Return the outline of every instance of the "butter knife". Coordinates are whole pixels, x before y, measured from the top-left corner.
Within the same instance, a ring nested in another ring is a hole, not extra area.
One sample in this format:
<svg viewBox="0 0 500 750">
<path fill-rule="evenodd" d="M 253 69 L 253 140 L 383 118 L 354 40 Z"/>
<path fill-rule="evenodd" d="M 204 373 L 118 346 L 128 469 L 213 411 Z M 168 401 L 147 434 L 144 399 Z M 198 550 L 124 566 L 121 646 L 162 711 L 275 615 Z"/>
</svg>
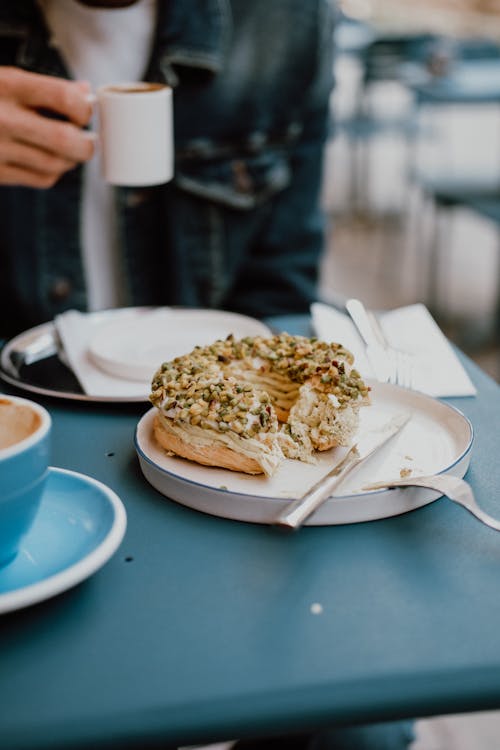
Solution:
<svg viewBox="0 0 500 750">
<path fill-rule="evenodd" d="M 276 526 L 292 530 L 297 529 L 303 524 L 305 520 L 325 502 L 345 479 L 350 474 L 359 467 L 385 445 L 392 438 L 402 430 L 411 417 L 407 414 L 400 414 L 392 418 L 381 427 L 366 433 L 355 442 L 341 461 L 325 476 L 320 480 L 300 498 L 292 500 L 279 514 L 274 522 Z"/>
<path fill-rule="evenodd" d="M 365 347 L 366 355 L 377 379 L 382 382 L 388 381 L 390 374 L 390 363 L 386 353 L 384 345 L 380 337 L 380 332 L 374 325 L 373 319 L 360 300 L 352 298 L 346 301 L 345 307 L 363 340 Z"/>
<path fill-rule="evenodd" d="M 6 357 L 2 364 L 7 373 L 19 380 L 22 367 L 31 365 L 57 354 L 59 350 L 59 346 L 56 331 L 49 331 L 35 337 L 26 342 L 22 348 L 11 349 L 8 358 Z"/>
</svg>

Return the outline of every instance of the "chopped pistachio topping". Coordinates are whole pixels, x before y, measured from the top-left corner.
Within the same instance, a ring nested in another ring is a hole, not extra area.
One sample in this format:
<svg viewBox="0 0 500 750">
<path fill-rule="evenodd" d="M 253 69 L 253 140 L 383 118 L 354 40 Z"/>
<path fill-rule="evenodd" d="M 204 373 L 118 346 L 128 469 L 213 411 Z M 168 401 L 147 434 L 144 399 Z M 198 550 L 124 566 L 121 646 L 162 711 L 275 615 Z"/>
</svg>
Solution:
<svg viewBox="0 0 500 750">
<path fill-rule="evenodd" d="M 252 437 L 261 432 L 276 432 L 278 428 L 277 419 L 272 409 L 270 397 L 264 391 L 256 391 L 251 386 L 239 383 L 233 376 L 225 377 L 217 367 L 212 367 L 210 362 L 203 370 L 198 367 L 198 351 L 193 357 L 187 356 L 163 364 L 154 377 L 150 399 L 162 412 L 165 416 L 177 422 L 185 422 L 221 432 L 232 430 L 243 437 Z"/>
<path fill-rule="evenodd" d="M 341 409 L 354 402 L 366 400 L 369 390 L 356 369 L 352 368 L 353 355 L 340 344 L 323 342 L 316 339 L 282 333 L 271 337 L 246 337 L 237 341 L 232 335 L 204 347 L 197 346 L 188 354 L 163 363 L 153 377 L 150 400 L 169 419 L 223 432 L 233 431 L 243 438 L 269 432 L 278 432 L 279 426 L 273 407 L 277 397 L 255 386 L 255 377 L 275 374 L 297 384 L 297 388 L 308 381 L 319 394 L 332 396 L 336 408 Z M 254 383 L 245 382 L 245 370 L 252 370 Z M 291 427 L 288 436 L 298 440 Z"/>
</svg>

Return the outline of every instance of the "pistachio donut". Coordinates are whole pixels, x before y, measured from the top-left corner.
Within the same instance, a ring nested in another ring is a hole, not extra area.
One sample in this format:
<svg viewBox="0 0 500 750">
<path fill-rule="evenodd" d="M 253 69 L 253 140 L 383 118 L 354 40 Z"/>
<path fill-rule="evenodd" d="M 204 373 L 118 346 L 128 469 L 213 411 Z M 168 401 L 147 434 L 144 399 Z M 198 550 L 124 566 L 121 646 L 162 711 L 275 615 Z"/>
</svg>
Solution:
<svg viewBox="0 0 500 750">
<path fill-rule="evenodd" d="M 353 355 L 340 344 L 285 333 L 269 337 L 246 337 L 238 341 L 231 335 L 208 346 L 195 348 L 192 352 L 162 364 L 153 376 L 150 400 L 157 409 L 154 424 L 155 438 L 166 451 L 203 464 L 222 467 L 247 473 L 272 475 L 285 457 L 307 461 L 314 460 L 314 453 L 350 443 L 358 425 L 359 408 L 369 403 L 369 389 L 353 366 Z"/>
</svg>

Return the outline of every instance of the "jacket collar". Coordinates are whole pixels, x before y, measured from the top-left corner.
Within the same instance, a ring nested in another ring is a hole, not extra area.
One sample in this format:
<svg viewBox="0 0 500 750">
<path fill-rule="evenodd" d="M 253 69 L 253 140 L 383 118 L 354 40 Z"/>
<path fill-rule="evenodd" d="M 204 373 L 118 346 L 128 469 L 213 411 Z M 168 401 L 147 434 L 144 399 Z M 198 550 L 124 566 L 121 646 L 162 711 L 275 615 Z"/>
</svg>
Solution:
<svg viewBox="0 0 500 750">
<path fill-rule="evenodd" d="M 176 76 L 171 66 L 182 66 L 200 69 L 209 73 L 216 74 L 222 70 L 225 61 L 231 33 L 231 19 L 230 0 L 158 0 L 158 23 L 153 58 L 160 60 L 160 65 L 175 83 Z M 39 27 L 41 15 L 35 0 L 20 3 L 16 0 L 0 0 L 0 33 L 9 36 L 27 37 L 37 31 L 41 33 Z"/>
</svg>

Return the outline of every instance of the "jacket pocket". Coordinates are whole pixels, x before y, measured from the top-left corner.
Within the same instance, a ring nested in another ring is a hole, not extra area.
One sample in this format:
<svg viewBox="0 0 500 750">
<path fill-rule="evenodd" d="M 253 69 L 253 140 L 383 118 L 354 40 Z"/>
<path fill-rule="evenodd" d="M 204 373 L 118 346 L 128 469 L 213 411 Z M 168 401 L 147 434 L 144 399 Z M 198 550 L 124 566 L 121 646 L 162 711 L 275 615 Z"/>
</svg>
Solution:
<svg viewBox="0 0 500 750">
<path fill-rule="evenodd" d="M 204 160 L 188 160 L 177 165 L 174 181 L 177 187 L 191 194 L 234 209 L 251 210 L 283 190 L 290 184 L 291 172 L 289 161 L 285 153 L 277 151 L 267 151 L 256 155 L 235 156 L 231 158 Z"/>
</svg>

